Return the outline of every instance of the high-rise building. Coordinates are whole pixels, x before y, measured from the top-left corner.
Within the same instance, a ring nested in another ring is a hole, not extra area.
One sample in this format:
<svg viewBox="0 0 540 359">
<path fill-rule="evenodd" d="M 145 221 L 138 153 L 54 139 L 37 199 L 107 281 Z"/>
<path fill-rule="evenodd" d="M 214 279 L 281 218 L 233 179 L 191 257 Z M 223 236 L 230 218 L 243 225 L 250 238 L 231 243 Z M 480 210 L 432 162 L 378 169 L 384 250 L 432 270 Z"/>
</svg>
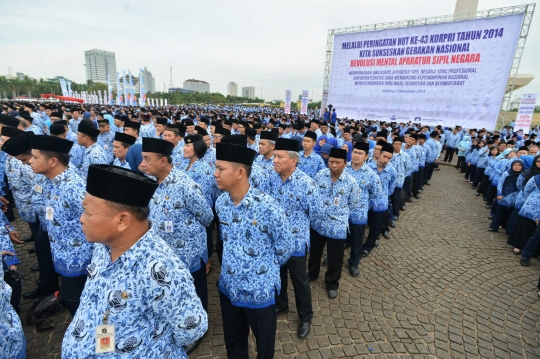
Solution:
<svg viewBox="0 0 540 359">
<path fill-rule="evenodd" d="M 255 97 L 255 87 L 251 86 L 247 86 L 249 87 L 242 87 L 242 97 L 247 98 L 254 99 Z"/>
<path fill-rule="evenodd" d="M 146 92 L 149 93 L 154 93 L 156 92 L 155 85 L 155 80 L 153 77 L 151 72 L 147 70 L 147 69 L 146 65 L 142 73 L 143 75 L 143 80 L 146 88 Z"/>
<path fill-rule="evenodd" d="M 97 49 L 85 51 L 86 81 L 91 80 L 95 82 L 103 83 L 107 84 L 107 72 L 109 73 L 112 87 L 116 88 L 117 71 L 116 66 L 115 54 L 116 53 Z"/>
<path fill-rule="evenodd" d="M 232 81 L 228 83 L 227 91 L 227 95 L 237 97 L 238 95 L 238 86 L 234 81 L 233 83 Z"/>
<path fill-rule="evenodd" d="M 210 85 L 208 82 L 200 80 L 193 79 L 189 79 L 184 81 L 183 85 L 183 89 L 197 92 L 202 93 L 206 93 L 210 92 Z"/>
</svg>

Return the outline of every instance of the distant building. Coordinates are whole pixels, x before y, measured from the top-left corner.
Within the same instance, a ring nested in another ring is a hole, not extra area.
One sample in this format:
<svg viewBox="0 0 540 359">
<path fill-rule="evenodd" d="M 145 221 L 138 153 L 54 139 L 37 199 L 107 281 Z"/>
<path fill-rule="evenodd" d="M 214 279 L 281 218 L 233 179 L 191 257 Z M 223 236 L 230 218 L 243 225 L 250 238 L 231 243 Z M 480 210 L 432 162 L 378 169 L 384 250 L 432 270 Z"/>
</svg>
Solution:
<svg viewBox="0 0 540 359">
<path fill-rule="evenodd" d="M 22 81 L 26 79 L 27 77 L 30 80 L 34 80 L 36 79 L 25 74 L 20 72 L 16 72 L 16 78 L 20 81 Z"/>
<path fill-rule="evenodd" d="M 151 72 L 147 70 L 147 69 L 146 65 L 143 71 L 142 70 L 143 79 L 146 89 L 146 93 L 154 93 L 156 92 L 155 85 L 155 80 L 153 77 Z"/>
<path fill-rule="evenodd" d="M 115 53 L 97 49 L 85 51 L 86 80 L 91 80 L 95 82 L 107 84 L 107 72 L 109 73 L 112 87 L 116 89 L 117 74 Z"/>
<path fill-rule="evenodd" d="M 227 91 L 227 95 L 237 97 L 238 95 L 238 86 L 234 81 L 233 83 L 232 81 L 228 83 Z"/>
<path fill-rule="evenodd" d="M 252 99 L 256 98 L 255 97 L 255 87 L 251 86 L 247 86 L 249 87 L 242 87 L 242 97 Z"/>
<path fill-rule="evenodd" d="M 193 79 L 189 79 L 183 82 L 183 89 L 201 93 L 206 93 L 210 92 L 210 85 L 208 82 L 200 80 Z"/>
<path fill-rule="evenodd" d="M 169 88 L 168 91 L 170 93 L 193 93 L 196 91 L 190 90 L 189 90 L 181 88 Z"/>
</svg>

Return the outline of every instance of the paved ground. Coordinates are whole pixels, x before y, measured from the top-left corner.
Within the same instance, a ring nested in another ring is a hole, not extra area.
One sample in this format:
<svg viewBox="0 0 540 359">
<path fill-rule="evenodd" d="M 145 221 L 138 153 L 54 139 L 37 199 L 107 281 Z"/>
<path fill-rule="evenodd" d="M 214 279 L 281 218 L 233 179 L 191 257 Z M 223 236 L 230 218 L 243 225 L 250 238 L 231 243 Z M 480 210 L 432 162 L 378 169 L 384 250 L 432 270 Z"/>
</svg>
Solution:
<svg viewBox="0 0 540 359">
<path fill-rule="evenodd" d="M 399 220 L 390 240 L 381 239 L 381 245 L 368 257 L 361 260 L 359 277 L 353 278 L 344 270 L 338 299 L 329 300 L 321 280 L 312 282 L 314 314 L 311 333 L 307 340 L 299 340 L 296 336 L 298 317 L 295 310 L 293 291 L 289 292 L 290 312 L 278 318 L 278 331 L 276 341 L 276 358 L 329 358 L 346 357 L 371 358 L 540 358 L 540 303 L 535 290 L 540 272 L 540 262 L 534 259 L 528 268 L 519 266 L 519 257 L 513 255 L 502 233 L 493 234 L 486 231 L 488 210 L 483 208 L 482 203 L 455 169 L 445 166 L 436 175 L 431 185 L 427 186 L 418 204 L 409 204 Z M 225 358 L 222 321 L 215 283 L 220 273 L 215 255 L 212 259 L 213 268 L 208 280 L 209 294 L 209 332 L 191 358 Z M 27 358 L 58 358 L 63 334 L 71 316 L 64 310 L 55 317 L 56 326 L 51 332 L 37 333 L 31 327 L 25 326 L 28 346 Z M 35 264 L 35 256 L 27 254 L 23 245 L 16 249 L 23 260 L 21 269 L 25 276 L 25 290 L 34 288 L 35 274 L 29 272 L 30 266 Z M 27 310 L 32 303 L 23 300 L 22 310 Z M 25 228 L 23 224 L 17 223 L 18 228 Z M 22 230 L 24 236 L 28 231 Z"/>
</svg>

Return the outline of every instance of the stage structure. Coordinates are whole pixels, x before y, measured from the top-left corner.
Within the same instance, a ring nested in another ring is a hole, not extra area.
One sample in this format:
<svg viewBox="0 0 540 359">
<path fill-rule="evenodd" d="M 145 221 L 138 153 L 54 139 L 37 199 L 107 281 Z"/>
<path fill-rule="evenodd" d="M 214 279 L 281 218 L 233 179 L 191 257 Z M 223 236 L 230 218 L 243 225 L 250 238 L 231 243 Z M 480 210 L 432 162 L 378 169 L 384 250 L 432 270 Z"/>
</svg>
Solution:
<svg viewBox="0 0 540 359">
<path fill-rule="evenodd" d="M 462 126 L 466 128 L 480 128 L 495 129 L 505 119 L 534 12 L 535 4 L 529 4 L 460 14 L 332 29 L 328 30 L 321 111 L 330 104 L 335 108 L 340 118 L 364 119 L 403 122 L 420 122 L 425 125 Z"/>
</svg>

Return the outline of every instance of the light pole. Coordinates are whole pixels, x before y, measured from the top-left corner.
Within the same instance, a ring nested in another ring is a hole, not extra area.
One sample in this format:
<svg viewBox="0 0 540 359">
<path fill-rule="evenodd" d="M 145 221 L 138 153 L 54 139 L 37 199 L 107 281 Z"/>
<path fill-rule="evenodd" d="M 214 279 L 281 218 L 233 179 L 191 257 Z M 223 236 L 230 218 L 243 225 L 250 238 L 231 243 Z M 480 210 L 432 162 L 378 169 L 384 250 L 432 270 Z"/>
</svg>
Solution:
<svg viewBox="0 0 540 359">
<path fill-rule="evenodd" d="M 261 101 L 263 99 L 262 92 L 263 88 L 261 86 Z M 264 102 L 264 101 L 263 100 L 263 102 Z"/>
</svg>

